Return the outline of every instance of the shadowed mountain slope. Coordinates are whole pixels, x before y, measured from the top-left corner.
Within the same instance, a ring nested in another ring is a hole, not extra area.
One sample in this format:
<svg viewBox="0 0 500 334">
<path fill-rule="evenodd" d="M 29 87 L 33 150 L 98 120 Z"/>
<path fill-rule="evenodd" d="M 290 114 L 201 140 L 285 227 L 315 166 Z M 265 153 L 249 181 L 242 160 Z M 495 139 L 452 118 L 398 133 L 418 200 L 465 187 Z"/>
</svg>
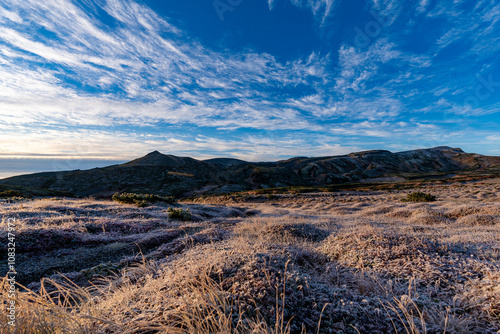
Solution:
<svg viewBox="0 0 500 334">
<path fill-rule="evenodd" d="M 300 157 L 274 162 L 248 162 L 236 159 L 218 158 L 201 161 L 192 158 L 161 154 L 158 150 L 143 157 L 124 164 L 86 170 L 41 173 L 18 176 L 0 180 L 1 185 L 24 186 L 68 192 L 81 196 L 87 195 L 108 196 L 117 191 L 142 192 L 181 196 L 205 193 L 219 193 L 273 187 L 296 186 L 313 186 L 356 182 L 406 180 L 413 178 L 459 174 L 500 174 L 500 158 L 464 152 L 460 148 L 438 147 L 394 153 L 383 150 L 366 151 L 337 156 L 308 158 Z"/>
<path fill-rule="evenodd" d="M 157 151 L 155 151 L 150 153 L 143 157 L 136 159 L 124 164 L 118 166 L 125 167 L 142 167 L 147 166 L 166 167 L 170 168 L 189 167 L 194 168 L 200 166 L 206 166 L 206 164 L 202 162 L 192 158 L 188 157 L 179 157 L 172 155 L 165 155 Z"/>
</svg>

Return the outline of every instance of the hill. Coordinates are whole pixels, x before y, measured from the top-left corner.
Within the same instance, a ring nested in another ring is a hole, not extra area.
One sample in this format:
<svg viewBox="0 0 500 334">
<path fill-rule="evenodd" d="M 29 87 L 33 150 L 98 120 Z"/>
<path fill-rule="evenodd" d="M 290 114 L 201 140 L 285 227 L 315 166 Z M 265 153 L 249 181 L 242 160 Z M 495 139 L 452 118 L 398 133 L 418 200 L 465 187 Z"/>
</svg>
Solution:
<svg viewBox="0 0 500 334">
<path fill-rule="evenodd" d="M 68 192 L 78 196 L 109 196 L 116 192 L 158 193 L 163 195 L 188 196 L 197 194 L 224 193 L 255 189 L 294 186 L 323 186 L 353 182 L 370 182 L 401 181 L 422 178 L 445 178 L 460 175 L 500 176 L 500 157 L 488 156 L 465 152 L 459 148 L 441 147 L 394 153 L 383 150 L 376 150 L 351 153 L 346 155 L 322 157 L 299 157 L 273 162 L 248 162 L 236 159 L 222 158 L 211 159 L 202 161 L 188 157 L 181 157 L 166 155 L 156 151 L 124 164 L 86 170 L 38 173 L 7 178 L 0 181 L 4 186 L 18 186 Z"/>
</svg>

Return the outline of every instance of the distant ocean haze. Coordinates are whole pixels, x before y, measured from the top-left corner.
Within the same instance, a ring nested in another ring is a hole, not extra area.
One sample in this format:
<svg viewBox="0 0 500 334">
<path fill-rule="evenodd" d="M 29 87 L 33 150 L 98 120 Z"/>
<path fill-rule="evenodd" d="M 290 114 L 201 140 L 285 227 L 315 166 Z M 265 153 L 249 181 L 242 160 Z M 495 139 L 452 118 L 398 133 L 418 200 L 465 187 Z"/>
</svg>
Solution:
<svg viewBox="0 0 500 334">
<path fill-rule="evenodd" d="M 112 165 L 119 164 L 126 162 L 125 160 L 84 159 L 44 159 L 22 158 L 0 158 L 0 179 L 6 178 L 19 175 L 43 172 L 52 172 L 68 170 L 78 170 L 76 169 L 84 170 L 99 167 L 104 167 Z"/>
</svg>

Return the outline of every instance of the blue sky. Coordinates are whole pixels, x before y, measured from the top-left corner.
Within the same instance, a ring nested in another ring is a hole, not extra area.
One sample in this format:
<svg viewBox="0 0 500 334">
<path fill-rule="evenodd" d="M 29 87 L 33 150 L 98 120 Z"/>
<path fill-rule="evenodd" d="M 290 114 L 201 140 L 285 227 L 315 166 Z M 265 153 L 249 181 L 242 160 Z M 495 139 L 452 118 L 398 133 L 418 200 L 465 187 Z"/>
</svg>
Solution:
<svg viewBox="0 0 500 334">
<path fill-rule="evenodd" d="M 135 2 L 120 0 L 3 0 L 0 4 L 0 161 L 0 176 L 24 171 L 86 168 L 136 158 L 154 150 L 169 154 L 206 158 L 224 156 L 256 161 L 281 159 L 296 156 L 327 156 L 369 149 L 405 150 L 446 145 L 484 154 L 500 155 L 500 6 L 497 1 L 289 0 L 144 0 Z"/>
</svg>

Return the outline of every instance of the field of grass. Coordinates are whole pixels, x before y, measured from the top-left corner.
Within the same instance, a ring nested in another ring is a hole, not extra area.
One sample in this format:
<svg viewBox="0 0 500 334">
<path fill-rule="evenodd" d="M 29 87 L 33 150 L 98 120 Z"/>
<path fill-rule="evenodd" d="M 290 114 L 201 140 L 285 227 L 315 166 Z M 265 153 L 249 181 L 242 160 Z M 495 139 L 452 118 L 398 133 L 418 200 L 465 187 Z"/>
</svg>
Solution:
<svg viewBox="0 0 500 334">
<path fill-rule="evenodd" d="M 7 263 L 7 219 L 16 218 L 16 280 L 22 285 L 18 294 L 16 327 L 9 326 L 4 312 L 0 313 L 0 333 L 500 333 L 500 179 L 486 179 L 482 181 L 449 183 L 427 182 L 409 189 L 349 190 L 332 192 L 258 193 L 234 196 L 218 196 L 194 199 L 176 204 L 153 202 L 143 207 L 106 200 L 61 198 L 0 200 L 2 222 L 0 226 L 0 267 L 5 270 Z M 1 305 L 8 303 L 7 282 L 4 277 L 0 294 Z M 435 196 L 435 201 L 413 201 L 432 197 L 409 195 L 412 191 Z"/>
</svg>

